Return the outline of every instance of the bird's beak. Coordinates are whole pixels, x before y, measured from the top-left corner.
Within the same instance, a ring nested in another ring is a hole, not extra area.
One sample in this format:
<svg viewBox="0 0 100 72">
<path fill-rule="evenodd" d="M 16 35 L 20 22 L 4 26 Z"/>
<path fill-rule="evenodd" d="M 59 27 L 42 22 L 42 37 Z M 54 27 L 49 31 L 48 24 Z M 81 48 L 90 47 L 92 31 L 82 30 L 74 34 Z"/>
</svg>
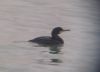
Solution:
<svg viewBox="0 0 100 72">
<path fill-rule="evenodd" d="M 70 29 L 65 29 L 67 30 L 62 30 L 65 31 L 70 31 Z"/>
<path fill-rule="evenodd" d="M 66 31 L 70 31 L 70 29 L 65 29 L 67 30 L 63 30 L 59 33 L 62 33 Z"/>
</svg>

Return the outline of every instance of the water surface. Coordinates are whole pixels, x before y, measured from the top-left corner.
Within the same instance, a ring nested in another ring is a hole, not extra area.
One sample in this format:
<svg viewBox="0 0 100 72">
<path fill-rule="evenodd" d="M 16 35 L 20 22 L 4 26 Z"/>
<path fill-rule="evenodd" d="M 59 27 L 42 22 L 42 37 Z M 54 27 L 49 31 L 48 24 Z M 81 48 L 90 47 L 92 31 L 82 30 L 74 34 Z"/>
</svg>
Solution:
<svg viewBox="0 0 100 72">
<path fill-rule="evenodd" d="M 99 12 L 99 5 L 100 1 L 96 0 L 47 0 L 4 0 L 0 1 L 0 72 L 98 72 L 98 59 L 100 44 L 100 31 Z M 42 47 L 32 43 L 26 42 L 29 40 L 34 38 L 38 36 L 44 36 L 44 35 L 48 36 L 53 28 L 59 26 L 60 26 L 66 29 L 72 29 L 70 30 L 72 31 L 63 33 L 60 35 L 64 40 L 65 44 L 61 47 Z"/>
</svg>

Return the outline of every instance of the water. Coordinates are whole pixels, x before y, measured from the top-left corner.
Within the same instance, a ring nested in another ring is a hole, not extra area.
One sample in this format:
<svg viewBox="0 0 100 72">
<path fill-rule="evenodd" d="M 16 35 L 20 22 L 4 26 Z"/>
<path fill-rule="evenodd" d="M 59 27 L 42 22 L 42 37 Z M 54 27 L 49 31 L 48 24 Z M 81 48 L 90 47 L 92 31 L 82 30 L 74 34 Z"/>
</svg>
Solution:
<svg viewBox="0 0 100 72">
<path fill-rule="evenodd" d="M 99 7 L 100 1 L 98 0 L 48 0 L 1 0 L 0 3 L 0 72 L 99 72 L 98 70 L 99 66 L 98 57 L 100 45 L 100 36 Z M 63 38 L 65 43 L 64 46 L 56 48 L 57 47 L 43 47 L 27 42 L 26 41 L 34 38 L 38 36 L 41 36 L 46 35 L 46 36 L 50 35 L 51 29 L 58 26 L 60 26 L 66 29 L 71 29 L 71 31 L 69 32 L 62 33 L 60 36 Z"/>
</svg>

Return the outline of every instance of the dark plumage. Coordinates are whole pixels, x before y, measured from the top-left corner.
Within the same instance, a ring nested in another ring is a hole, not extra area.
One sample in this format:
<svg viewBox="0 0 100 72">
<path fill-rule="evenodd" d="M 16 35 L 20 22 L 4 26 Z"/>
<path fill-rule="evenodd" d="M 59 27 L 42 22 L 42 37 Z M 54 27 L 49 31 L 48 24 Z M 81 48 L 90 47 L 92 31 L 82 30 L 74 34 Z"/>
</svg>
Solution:
<svg viewBox="0 0 100 72">
<path fill-rule="evenodd" d="M 63 39 L 58 36 L 58 34 L 60 34 L 62 32 L 67 31 L 71 31 L 69 29 L 65 30 L 60 27 L 57 27 L 53 29 L 51 33 L 51 37 L 49 36 L 45 36 L 34 38 L 36 39 L 29 40 L 29 42 L 33 42 L 39 44 L 46 45 L 50 45 L 63 44 L 64 43 Z"/>
</svg>

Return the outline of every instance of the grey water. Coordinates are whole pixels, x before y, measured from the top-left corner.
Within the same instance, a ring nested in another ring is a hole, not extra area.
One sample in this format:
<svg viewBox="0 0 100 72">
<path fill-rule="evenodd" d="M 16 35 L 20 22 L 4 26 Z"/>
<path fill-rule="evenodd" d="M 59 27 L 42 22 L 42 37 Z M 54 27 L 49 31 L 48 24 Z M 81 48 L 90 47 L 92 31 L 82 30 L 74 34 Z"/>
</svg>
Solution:
<svg viewBox="0 0 100 72">
<path fill-rule="evenodd" d="M 0 0 L 0 72 L 99 72 L 99 61 L 100 41 L 100 20 L 99 16 L 100 16 L 99 10 L 99 6 L 100 2 L 99 0 Z M 58 26 L 62 27 L 65 29 L 71 29 L 71 31 L 69 32 L 65 32 L 59 35 L 63 38 L 64 42 L 64 45 L 60 47 L 46 47 L 40 46 L 36 44 L 27 42 L 29 40 L 39 36 L 49 36 L 53 28 Z"/>
</svg>

